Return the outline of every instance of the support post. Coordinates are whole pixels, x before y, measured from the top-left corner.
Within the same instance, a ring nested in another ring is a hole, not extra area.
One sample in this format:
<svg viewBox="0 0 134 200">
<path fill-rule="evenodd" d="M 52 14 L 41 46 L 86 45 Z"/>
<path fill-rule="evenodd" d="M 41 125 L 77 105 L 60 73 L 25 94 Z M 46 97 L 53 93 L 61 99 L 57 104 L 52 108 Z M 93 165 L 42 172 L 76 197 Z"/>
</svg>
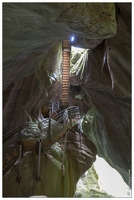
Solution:
<svg viewBox="0 0 134 200">
<path fill-rule="evenodd" d="M 70 127 L 72 127 L 72 123 L 71 112 L 72 111 L 68 110 L 69 115 Z"/>
<path fill-rule="evenodd" d="M 60 108 L 59 103 L 58 101 L 58 112 Z"/>
<path fill-rule="evenodd" d="M 52 102 L 52 113 L 54 113 L 54 102 Z"/>
<path fill-rule="evenodd" d="M 49 142 L 51 139 L 51 119 L 49 115 L 49 121 L 48 134 Z"/>
<path fill-rule="evenodd" d="M 66 131 L 64 140 L 63 149 L 62 156 L 61 167 L 62 175 L 64 175 L 64 165 L 65 155 L 66 147 L 67 135 L 68 131 Z"/>
<path fill-rule="evenodd" d="M 39 141 L 38 150 L 38 160 L 37 173 L 37 180 L 41 179 L 40 178 L 40 166 L 41 152 L 41 140 Z"/>
<path fill-rule="evenodd" d="M 21 169 L 21 165 L 22 153 L 22 143 L 20 141 L 19 146 L 19 160 L 18 167 L 18 171 L 16 179 L 16 183 L 17 181 L 19 183 L 22 177 L 21 177 L 20 173 Z"/>
</svg>

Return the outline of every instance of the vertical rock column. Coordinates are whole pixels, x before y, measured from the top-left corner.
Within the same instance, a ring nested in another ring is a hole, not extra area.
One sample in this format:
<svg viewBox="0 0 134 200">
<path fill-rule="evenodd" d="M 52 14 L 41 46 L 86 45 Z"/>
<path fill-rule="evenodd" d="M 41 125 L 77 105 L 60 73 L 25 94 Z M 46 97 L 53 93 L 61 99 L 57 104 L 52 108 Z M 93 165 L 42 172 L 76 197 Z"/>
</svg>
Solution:
<svg viewBox="0 0 134 200">
<path fill-rule="evenodd" d="M 69 40 L 64 40 L 62 44 L 63 62 L 62 60 L 62 95 L 61 104 L 63 108 L 69 107 L 68 106 L 69 87 L 69 83 L 70 67 L 70 56 L 71 44 Z"/>
</svg>

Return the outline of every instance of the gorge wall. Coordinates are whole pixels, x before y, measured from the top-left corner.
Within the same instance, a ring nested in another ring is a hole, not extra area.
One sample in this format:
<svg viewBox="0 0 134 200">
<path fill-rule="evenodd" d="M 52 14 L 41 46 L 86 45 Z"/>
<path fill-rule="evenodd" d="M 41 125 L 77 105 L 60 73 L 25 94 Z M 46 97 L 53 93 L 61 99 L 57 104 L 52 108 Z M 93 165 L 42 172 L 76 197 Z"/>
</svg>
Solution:
<svg viewBox="0 0 134 200">
<path fill-rule="evenodd" d="M 34 123 L 39 118 L 42 106 L 46 106 L 47 100 L 60 101 L 61 97 L 61 88 L 62 40 L 75 38 L 71 45 L 89 49 L 88 54 L 88 60 L 84 68 L 82 76 L 74 74 L 70 77 L 69 100 L 69 106 L 75 105 L 79 106 L 82 119 L 82 134 L 79 130 L 79 126 L 75 126 L 72 131 L 68 132 L 65 147 L 65 137 L 63 136 L 46 151 L 42 152 L 41 159 L 41 176 L 40 181 L 36 181 L 37 153 L 24 153 L 21 164 L 21 178 L 20 183 L 16 182 L 17 170 L 17 162 L 13 164 L 3 178 L 3 197 L 27 197 L 35 195 L 44 195 L 48 197 L 72 197 L 75 192 L 77 182 L 84 172 L 90 168 L 95 160 L 96 154 L 102 157 L 114 168 L 120 173 L 126 183 L 130 184 L 129 179 L 131 168 L 131 3 L 26 3 L 3 3 L 3 137 L 11 131 L 10 137 L 3 141 L 6 148 L 6 142 L 14 140 L 16 132 L 12 132 L 13 129 L 29 121 L 29 117 Z M 64 169 L 62 172 L 61 165 L 64 156 Z"/>
</svg>

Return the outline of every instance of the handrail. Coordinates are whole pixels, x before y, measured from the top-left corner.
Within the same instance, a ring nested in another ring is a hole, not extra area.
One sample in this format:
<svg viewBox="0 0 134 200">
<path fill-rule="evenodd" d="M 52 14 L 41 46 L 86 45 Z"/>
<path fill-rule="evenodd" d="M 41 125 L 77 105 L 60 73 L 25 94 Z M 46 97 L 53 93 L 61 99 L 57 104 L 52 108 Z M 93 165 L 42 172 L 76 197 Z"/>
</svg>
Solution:
<svg viewBox="0 0 134 200">
<path fill-rule="evenodd" d="M 36 122 L 25 122 L 21 124 L 10 131 L 8 132 L 3 135 L 3 139 L 6 139 L 4 138 L 9 137 L 9 133 L 13 133 L 12 132 L 17 130 L 15 129 L 17 129 L 24 125 L 37 124 Z M 57 123 L 61 123 L 59 122 L 63 120 L 60 119 L 60 115 L 61 117 L 63 112 L 64 113 L 66 110 L 70 110 L 72 108 L 79 108 L 76 106 L 72 106 L 63 110 L 59 113 L 56 115 L 54 116 L 58 119 L 59 117 L 59 120 L 57 120 Z M 47 119 L 43 118 L 45 119 L 41 122 L 45 122 Z"/>
<path fill-rule="evenodd" d="M 72 106 L 58 113 L 56 113 L 52 116 L 50 113 L 50 117 L 42 120 L 41 119 L 40 117 L 37 122 L 28 122 L 24 123 L 19 126 L 18 126 L 16 130 L 25 124 L 25 128 L 22 129 L 21 132 L 14 134 L 10 138 L 9 135 L 11 136 L 12 131 L 16 131 L 14 129 L 6 134 L 6 137 L 9 137 L 5 142 L 4 141 L 3 150 L 3 159 L 4 163 L 3 167 L 4 167 L 3 171 L 5 174 L 11 164 L 12 166 L 13 161 L 17 160 L 19 155 L 18 142 L 19 142 L 24 139 L 29 140 L 29 139 L 41 141 L 47 146 L 49 142 L 49 146 L 50 146 L 58 140 L 62 135 L 66 133 L 66 131 L 72 127 L 79 122 L 80 117 L 79 108 L 76 106 Z M 38 174 L 37 178 L 39 179 L 40 169 L 40 165 L 38 165 Z M 20 178 L 20 174 L 18 170 L 18 178 Z M 20 167 L 17 169 L 20 170 Z M 64 158 L 63 161 L 61 162 L 64 162 Z M 32 133 L 34 132 L 35 134 Z"/>
<path fill-rule="evenodd" d="M 55 110 L 56 112 L 58 108 L 59 110 L 59 102 L 57 101 L 50 100 L 46 100 L 45 103 L 46 107 L 47 106 L 55 112 Z M 34 123 L 32 122 L 28 123 L 30 122 L 25 122 L 23 123 L 9 131 L 3 135 L 3 139 L 7 139 L 5 138 L 10 137 L 10 134 L 11 136 L 14 131 L 16 132 L 16 130 L 20 128 L 24 125 L 32 123 L 30 124 Z"/>
<path fill-rule="evenodd" d="M 23 123 L 9 131 L 3 135 L 3 139 L 6 139 L 4 138 L 9 137 L 12 132 L 15 131 L 22 126 L 27 124 L 29 122 L 25 122 Z"/>
<path fill-rule="evenodd" d="M 76 119 L 75 120 L 72 125 L 74 126 L 80 118 L 79 108 L 76 106 L 72 106 L 60 112 L 55 114 L 53 117 L 52 115 L 50 116 L 51 122 L 51 130 L 53 134 L 51 135 L 55 135 L 57 132 L 61 131 L 60 132 L 65 129 L 67 129 L 71 127 L 70 124 L 70 120 Z M 43 137 L 45 140 L 45 136 L 44 134 L 42 135 L 41 133 L 47 133 L 49 126 L 49 118 L 48 118 L 38 121 L 38 124 L 35 123 L 37 128 L 37 135 L 35 135 L 35 137 L 40 135 L 40 137 L 44 136 Z M 20 137 L 24 137 L 22 136 L 24 135 L 29 137 L 26 132 L 26 127 L 25 130 L 23 129 L 20 134 Z M 30 128 L 32 131 L 33 127 L 27 127 L 27 131 L 28 129 L 30 133 Z M 28 125 L 30 126 L 32 124 L 31 121 Z M 34 135 L 33 136 L 34 138 Z"/>
<path fill-rule="evenodd" d="M 78 121 L 80 118 L 79 107 L 75 106 L 71 106 L 71 107 L 65 109 L 58 113 L 56 113 L 52 116 L 53 115 L 50 115 L 51 125 L 51 127 L 49 127 L 49 118 L 43 118 L 43 120 L 39 119 L 38 118 L 38 122 L 27 122 L 22 124 L 16 128 L 16 131 L 21 126 L 25 125 L 25 126 L 20 132 L 13 135 L 14 137 L 15 138 L 10 137 L 9 139 L 4 142 L 3 148 L 4 152 L 5 152 L 12 147 L 10 146 L 14 144 L 19 140 L 24 139 L 40 139 L 44 140 L 44 143 L 47 140 L 48 136 L 48 131 L 50 128 L 51 136 L 50 134 L 51 138 L 57 137 L 56 136 L 61 133 L 65 131 L 73 126 L 78 123 Z M 10 133 L 9 135 L 7 134 L 5 138 L 12 134 L 11 133 L 11 131 L 7 133 L 9 133 Z M 71 125 L 70 121 L 71 119 L 72 123 Z M 15 130 L 15 129 L 13 130 L 14 132 Z"/>
</svg>

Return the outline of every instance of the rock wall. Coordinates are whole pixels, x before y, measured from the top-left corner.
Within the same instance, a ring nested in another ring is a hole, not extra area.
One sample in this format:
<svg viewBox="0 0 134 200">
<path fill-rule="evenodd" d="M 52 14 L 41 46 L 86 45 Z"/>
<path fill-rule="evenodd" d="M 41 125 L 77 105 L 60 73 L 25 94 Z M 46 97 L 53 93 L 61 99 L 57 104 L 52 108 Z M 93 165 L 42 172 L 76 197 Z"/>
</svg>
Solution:
<svg viewBox="0 0 134 200">
<path fill-rule="evenodd" d="M 84 103 L 88 106 L 88 111 L 84 118 L 83 123 L 83 131 L 86 136 L 93 141 L 97 148 L 98 155 L 102 157 L 114 168 L 121 174 L 125 182 L 129 185 L 130 179 L 129 171 L 131 171 L 131 34 L 129 24 L 122 16 L 120 11 L 117 15 L 117 22 L 118 26 L 116 35 L 113 38 L 107 39 L 100 44 L 95 48 L 89 50 L 88 57 L 88 64 L 85 65 L 85 69 L 83 73 L 83 78 L 80 78 L 79 74 L 75 79 L 74 76 L 69 80 L 72 85 L 81 85 L 81 92 L 80 94 L 83 99 Z M 130 18 L 129 10 L 130 8 L 129 6 L 125 8 L 125 5 L 118 5 L 126 11 L 126 17 Z"/>
<path fill-rule="evenodd" d="M 25 109 L 33 121 L 36 121 L 42 106 L 45 105 L 47 100 L 60 100 L 61 96 L 61 43 L 63 39 L 68 39 L 75 34 L 75 40 L 73 44 L 76 46 L 89 48 L 88 62 L 84 69 L 82 80 L 79 75 L 74 78 L 70 78 L 70 100 L 71 105 L 79 105 L 83 119 L 83 133 L 80 146 L 80 140 L 78 132 L 78 127 L 74 127 L 75 135 L 70 133 L 65 150 L 65 177 L 62 173 L 60 168 L 62 153 L 61 146 L 62 138 L 50 148 L 49 152 L 43 152 L 41 158 L 41 179 L 38 183 L 35 178 L 37 154 L 28 154 L 23 157 L 22 164 L 22 179 L 19 184 L 15 182 L 17 169 L 17 165 L 14 165 L 10 173 L 4 176 L 3 185 L 3 193 L 4 197 L 27 197 L 35 195 L 45 195 L 49 197 L 70 197 L 74 195 L 77 181 L 80 177 L 94 162 L 96 153 L 103 158 L 113 167 L 118 170 L 127 184 L 129 180 L 129 169 L 131 172 L 131 22 L 131 4 L 97 3 L 50 3 L 46 4 L 42 3 L 23 4 L 17 3 L 3 3 L 3 54 L 4 58 L 3 69 L 3 135 L 30 119 L 25 113 Z M 74 95 L 81 95 L 82 100 L 78 100 Z M 79 90 L 74 87 L 72 92 L 73 85 L 78 86 Z M 10 139 L 15 136 L 11 135 Z"/>
<path fill-rule="evenodd" d="M 73 131 L 69 131 L 67 137 L 66 142 L 64 137 L 58 142 L 51 146 L 52 147 L 41 154 L 40 176 L 40 180 L 36 180 L 37 172 L 38 158 L 38 154 L 34 153 L 26 152 L 23 157 L 21 163 L 21 177 L 20 183 L 16 181 L 18 169 L 17 162 L 7 174 L 5 174 L 3 184 L 3 197 L 27 197 L 41 195 L 49 197 L 71 197 L 74 195 L 76 188 L 76 184 L 82 174 L 91 167 L 92 164 L 95 160 L 95 156 L 97 152 L 95 146 L 92 142 L 87 140 L 85 136 Z"/>
</svg>

